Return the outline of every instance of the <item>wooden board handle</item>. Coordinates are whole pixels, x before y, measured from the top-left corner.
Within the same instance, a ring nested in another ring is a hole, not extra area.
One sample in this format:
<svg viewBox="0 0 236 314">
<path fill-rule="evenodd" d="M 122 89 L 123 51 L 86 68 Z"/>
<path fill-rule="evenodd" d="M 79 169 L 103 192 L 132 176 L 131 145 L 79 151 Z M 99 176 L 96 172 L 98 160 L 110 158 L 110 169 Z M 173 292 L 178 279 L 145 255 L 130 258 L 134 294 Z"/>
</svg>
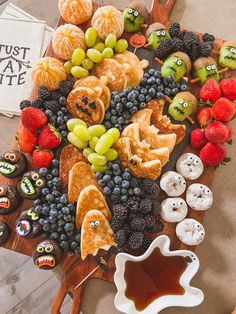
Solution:
<svg viewBox="0 0 236 314">
<path fill-rule="evenodd" d="M 165 4 L 161 4 L 160 1 L 161 0 L 153 0 L 151 9 L 150 14 L 150 19 L 152 23 L 155 22 L 159 22 L 163 24 L 168 28 L 170 26 L 170 22 L 169 18 L 175 4 L 176 0 L 167 0 Z"/>
</svg>

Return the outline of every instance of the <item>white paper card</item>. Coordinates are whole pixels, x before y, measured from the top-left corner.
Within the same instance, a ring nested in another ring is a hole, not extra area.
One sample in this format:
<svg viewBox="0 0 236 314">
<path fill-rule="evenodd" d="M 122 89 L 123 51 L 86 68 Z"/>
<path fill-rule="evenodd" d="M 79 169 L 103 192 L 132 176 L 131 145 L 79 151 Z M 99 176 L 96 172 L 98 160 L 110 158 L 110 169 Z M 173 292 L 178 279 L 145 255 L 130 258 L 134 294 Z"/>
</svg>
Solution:
<svg viewBox="0 0 236 314">
<path fill-rule="evenodd" d="M 40 56 L 41 47 L 44 33 L 45 24 L 35 21 L 29 21 L 8 19 L 0 17 L 0 29 L 3 30 L 0 34 L 0 110 L 15 112 L 20 112 L 19 104 L 22 99 L 27 99 L 33 86 L 33 82 L 31 78 L 31 71 L 34 64 Z"/>
</svg>

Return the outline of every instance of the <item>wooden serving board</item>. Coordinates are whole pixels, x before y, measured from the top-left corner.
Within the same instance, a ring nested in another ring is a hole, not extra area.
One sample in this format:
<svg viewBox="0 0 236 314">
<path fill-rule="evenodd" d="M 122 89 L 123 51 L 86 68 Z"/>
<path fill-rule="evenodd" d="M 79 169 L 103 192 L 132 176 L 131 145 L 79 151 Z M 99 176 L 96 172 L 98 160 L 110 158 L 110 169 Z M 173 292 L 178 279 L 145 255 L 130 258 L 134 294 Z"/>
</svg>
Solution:
<svg viewBox="0 0 236 314">
<path fill-rule="evenodd" d="M 74 289 L 80 281 L 82 281 L 97 265 L 94 258 L 90 256 L 87 257 L 85 262 L 82 262 L 79 255 L 69 257 L 64 254 L 63 260 L 56 270 L 63 274 L 64 279 L 58 292 L 55 298 L 51 313 L 55 314 L 60 313 L 60 309 L 67 292 L 73 297 L 71 312 L 73 314 L 78 314 L 82 298 L 85 283 L 75 290 Z M 3 247 L 18 252 L 31 256 L 35 246 L 43 239 L 37 238 L 30 241 L 16 235 L 15 230 L 15 221 L 21 211 L 30 208 L 32 202 L 28 200 L 23 200 L 18 210 L 9 215 L 4 216 L 0 216 L 0 220 L 5 221 L 11 229 L 11 234 L 9 239 Z M 167 0 L 165 5 L 160 4 L 159 0 L 153 0 L 153 5 L 150 14 L 150 19 L 149 24 L 157 21 L 163 23 L 167 28 L 170 24 L 169 17 L 176 0 Z M 180 242 L 175 235 L 175 224 L 168 223 L 164 223 L 164 230 L 159 234 L 165 234 L 169 236 L 171 240 L 171 249 L 186 249 L 195 250 L 195 247 L 189 247 Z M 171 156 L 171 160 L 168 164 L 167 170 L 173 169 L 178 158 L 183 151 L 191 151 L 189 144 L 189 134 L 192 128 L 187 121 L 188 133 L 185 140 L 175 148 Z M 100 268 L 92 274 L 90 278 L 99 278 L 107 281 L 112 282 L 115 269 L 114 258 L 114 254 L 108 263 L 109 269 L 107 273 Z M 214 168 L 206 168 L 202 176 L 195 181 L 211 187 L 214 177 Z M 139 49 L 137 54 L 141 59 L 145 58 L 150 61 L 150 65 L 157 68 L 159 66 L 154 61 L 154 55 L 145 49 Z M 188 216 L 202 222 L 205 213 L 192 210 L 189 208 Z M 10 180 L 0 176 L 0 184 L 15 184 L 18 178 Z M 216 52 L 224 41 L 217 38 L 215 47 Z M 48 56 L 55 56 L 50 43 L 46 55 Z M 31 100 L 37 98 L 37 88 L 32 89 Z M 90 26 L 90 21 L 79 26 L 84 30 Z M 59 18 L 57 26 L 65 23 L 62 18 Z M 198 89 L 195 85 L 191 91 L 196 94 Z M 17 148 L 17 143 L 14 141 L 10 147 Z M 29 162 L 29 171 L 30 169 L 30 154 L 27 158 Z M 94 4 L 95 11 L 99 4 Z M 232 73 L 236 77 L 236 70 Z M 217 54 L 215 54 L 214 58 L 217 58 Z M 130 35 L 126 34 L 127 39 Z M 191 183 L 187 182 L 187 185 Z"/>
</svg>

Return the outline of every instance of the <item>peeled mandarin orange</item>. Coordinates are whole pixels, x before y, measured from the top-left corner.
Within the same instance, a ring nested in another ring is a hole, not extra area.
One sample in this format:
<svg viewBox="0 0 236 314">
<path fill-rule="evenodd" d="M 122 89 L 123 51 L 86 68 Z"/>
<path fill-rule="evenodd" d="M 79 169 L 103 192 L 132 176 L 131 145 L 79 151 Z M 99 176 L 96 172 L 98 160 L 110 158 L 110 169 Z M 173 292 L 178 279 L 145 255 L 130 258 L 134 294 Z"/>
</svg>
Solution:
<svg viewBox="0 0 236 314">
<path fill-rule="evenodd" d="M 46 57 L 38 59 L 32 71 L 32 78 L 36 85 L 39 86 L 43 86 L 49 89 L 50 90 L 55 90 L 59 88 L 60 81 L 66 79 L 66 73 L 63 64 L 58 59 L 51 57 Z"/>
<path fill-rule="evenodd" d="M 80 24 L 86 22 L 92 15 L 92 1 L 90 0 L 59 0 L 59 11 L 64 20 L 69 23 L 76 24 Z"/>
<path fill-rule="evenodd" d="M 102 39 L 105 40 L 106 37 L 110 34 L 115 34 L 118 39 L 122 34 L 124 30 L 124 22 L 122 14 L 119 10 L 114 7 L 110 5 L 106 6 L 103 6 L 97 9 L 94 14 L 92 18 L 91 24 L 97 31 L 97 36 Z"/>
<path fill-rule="evenodd" d="M 71 58 L 73 51 L 77 48 L 81 48 L 84 50 L 86 49 L 84 32 L 78 27 L 74 25 L 70 24 L 64 24 L 66 25 L 62 25 L 57 28 L 53 35 L 52 42 L 52 46 L 55 53 L 58 57 L 67 60 Z"/>
</svg>

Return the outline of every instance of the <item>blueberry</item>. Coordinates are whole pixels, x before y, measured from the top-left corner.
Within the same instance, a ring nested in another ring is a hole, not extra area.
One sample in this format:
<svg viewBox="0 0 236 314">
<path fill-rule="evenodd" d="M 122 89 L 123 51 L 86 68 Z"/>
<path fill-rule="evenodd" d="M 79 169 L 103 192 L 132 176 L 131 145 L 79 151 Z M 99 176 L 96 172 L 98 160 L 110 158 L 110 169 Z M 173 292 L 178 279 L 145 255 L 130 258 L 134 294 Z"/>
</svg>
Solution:
<svg viewBox="0 0 236 314">
<path fill-rule="evenodd" d="M 117 116 L 112 116 L 111 119 L 111 123 L 115 124 L 116 122 L 117 124 L 118 120 Z"/>
<path fill-rule="evenodd" d="M 122 177 L 120 176 L 115 176 L 114 179 L 115 184 L 120 184 L 122 181 Z"/>
<path fill-rule="evenodd" d="M 50 209 L 49 213 L 51 217 L 57 217 L 58 213 L 56 209 Z"/>
<path fill-rule="evenodd" d="M 65 250 L 69 248 L 69 242 L 67 241 L 61 241 L 60 243 L 60 247 Z"/>
<path fill-rule="evenodd" d="M 48 169 L 44 167 L 39 169 L 39 174 L 44 177 L 48 174 Z"/>
<path fill-rule="evenodd" d="M 113 194 L 118 195 L 119 195 L 121 191 L 120 188 L 116 187 L 113 191 Z"/>
<path fill-rule="evenodd" d="M 68 223 L 65 224 L 64 228 L 66 232 L 71 231 L 73 231 L 75 227 L 73 223 L 68 222 Z"/>
<path fill-rule="evenodd" d="M 59 238 L 59 234 L 56 230 L 55 232 L 52 232 L 50 236 L 51 239 L 58 239 Z"/>
<path fill-rule="evenodd" d="M 37 205 L 41 204 L 41 199 L 35 199 L 33 202 L 33 206 L 37 206 Z"/>
<path fill-rule="evenodd" d="M 174 81 L 174 77 L 171 75 L 169 75 L 166 79 L 167 82 L 169 83 L 173 83 Z"/>
<path fill-rule="evenodd" d="M 48 188 L 43 188 L 42 190 L 42 194 L 45 195 L 46 195 L 50 192 Z"/>
<path fill-rule="evenodd" d="M 63 138 L 66 138 L 68 133 L 67 131 L 61 131 L 60 133 Z"/>
<path fill-rule="evenodd" d="M 59 111 L 56 113 L 57 117 L 62 116 L 64 116 L 64 113 L 61 111 Z"/>
<path fill-rule="evenodd" d="M 52 162 L 52 166 L 54 167 L 58 167 L 59 165 L 59 160 L 57 159 L 53 159 Z"/>
<path fill-rule="evenodd" d="M 52 175 L 51 174 L 47 174 L 46 179 L 47 180 L 51 180 L 52 179 Z"/>
<path fill-rule="evenodd" d="M 62 211 L 63 214 L 68 215 L 70 213 L 70 209 L 67 207 L 63 207 L 61 211 Z"/>
<path fill-rule="evenodd" d="M 57 124 L 60 125 L 64 124 L 64 118 L 62 116 L 58 116 L 60 117 L 57 117 Z"/>
<path fill-rule="evenodd" d="M 150 101 L 152 98 L 152 96 L 151 95 L 147 95 L 146 98 L 146 102 Z"/>
<path fill-rule="evenodd" d="M 171 92 L 172 95 L 176 95 L 178 92 L 178 88 L 173 88 Z"/>
<path fill-rule="evenodd" d="M 133 195 L 134 193 L 134 191 L 131 187 L 128 191 L 129 196 L 130 195 Z"/>
<path fill-rule="evenodd" d="M 71 241 L 70 246 L 70 247 L 73 251 L 78 245 L 79 244 L 75 241 Z"/>
<path fill-rule="evenodd" d="M 55 217 L 50 216 L 49 218 L 48 216 L 48 221 L 52 224 L 53 224 L 57 222 L 57 218 Z"/>
<path fill-rule="evenodd" d="M 74 236 L 74 240 L 78 242 L 80 242 L 81 238 L 81 234 L 79 233 L 75 235 Z"/>
<path fill-rule="evenodd" d="M 52 183 L 55 187 L 56 186 L 60 185 L 60 181 L 59 177 L 55 177 L 52 179 Z"/>
<path fill-rule="evenodd" d="M 66 107 L 62 107 L 61 110 L 63 113 L 67 113 L 68 111 Z"/>
<path fill-rule="evenodd" d="M 59 104 L 62 106 L 66 106 L 66 98 L 64 97 L 60 97 L 59 100 Z"/>
<path fill-rule="evenodd" d="M 75 250 L 74 249 L 75 254 L 80 254 L 81 250 L 79 245 Z"/>
<path fill-rule="evenodd" d="M 144 76 L 145 78 L 149 78 L 151 76 L 146 72 L 145 71 Z"/>
<path fill-rule="evenodd" d="M 135 187 L 134 190 L 134 194 L 136 195 L 140 195 L 141 193 L 141 189 L 139 187 Z"/>
<path fill-rule="evenodd" d="M 116 171 L 120 170 L 120 168 L 118 164 L 114 163 L 112 166 L 112 168 L 115 172 Z"/>
<path fill-rule="evenodd" d="M 128 188 L 130 184 L 129 181 L 125 180 L 123 181 L 122 182 L 122 187 L 124 188 Z"/>
<path fill-rule="evenodd" d="M 131 102 L 127 102 L 126 107 L 128 108 L 132 108 L 133 107 L 133 103 Z"/>
<path fill-rule="evenodd" d="M 63 121 L 63 125 L 62 123 L 58 128 L 59 131 L 63 131 L 67 130 L 67 128 L 66 123 L 65 125 Z"/>
<path fill-rule="evenodd" d="M 63 227 L 65 223 L 63 220 L 58 220 L 57 224 L 58 224 L 59 227 Z M 63 238 L 62 240 L 64 240 Z"/>
<path fill-rule="evenodd" d="M 49 208 L 45 206 L 45 207 L 42 208 L 42 214 L 46 216 L 49 214 Z"/>
<path fill-rule="evenodd" d="M 120 102 L 121 99 L 119 95 L 117 93 L 117 96 L 116 94 L 114 98 L 113 98 L 116 103 Z"/>
<path fill-rule="evenodd" d="M 171 89 L 167 87 L 166 87 L 164 91 L 166 96 L 167 94 L 168 96 L 171 95 Z"/>
<path fill-rule="evenodd" d="M 125 180 L 130 180 L 131 178 L 131 176 L 129 172 L 125 171 L 122 175 L 122 178 Z"/>
<path fill-rule="evenodd" d="M 102 178 L 103 176 L 104 175 L 100 172 L 96 172 L 96 177 L 98 180 Z"/>
<path fill-rule="evenodd" d="M 111 180 L 111 176 L 109 175 L 104 175 L 103 180 L 103 181 L 107 183 L 108 182 Z"/>
<path fill-rule="evenodd" d="M 124 118 L 123 117 L 119 117 L 118 119 L 118 123 L 121 124 L 125 123 L 124 122 Z"/>
<path fill-rule="evenodd" d="M 163 92 L 164 91 L 164 87 L 161 85 L 160 84 L 157 88 L 158 93 L 159 92 Z"/>
<path fill-rule="evenodd" d="M 164 94 L 161 92 L 157 92 L 156 96 L 159 100 L 160 99 L 164 98 Z"/>
<path fill-rule="evenodd" d="M 104 124 L 104 126 L 107 128 L 105 129 L 110 129 L 112 126 L 112 124 L 108 121 L 107 120 Z"/>
<path fill-rule="evenodd" d="M 52 194 L 47 194 L 45 198 L 46 198 L 46 199 L 49 203 L 53 202 L 55 198 L 54 197 Z"/>
<path fill-rule="evenodd" d="M 141 102 L 139 105 L 139 109 L 143 109 L 146 108 L 146 103 L 145 102 Z"/>
<path fill-rule="evenodd" d="M 52 182 L 50 179 L 48 182 L 47 180 L 47 186 L 48 188 L 52 188 L 53 187 Z"/>
<path fill-rule="evenodd" d="M 112 176 L 113 174 L 111 170 L 107 169 L 105 172 L 106 175 L 108 175 Z M 111 163 L 111 168 L 113 164 L 113 162 L 110 162 Z M 109 163 L 109 162 L 108 162 L 108 163 Z"/>
<path fill-rule="evenodd" d="M 107 188 L 108 186 L 111 190 L 112 189 L 115 187 L 115 183 L 113 181 L 109 181 L 107 184 Z"/>
<path fill-rule="evenodd" d="M 53 203 L 49 205 L 50 209 L 56 209 L 57 207 L 58 206 L 54 203 Z"/>
<path fill-rule="evenodd" d="M 147 83 L 150 87 L 150 85 L 154 85 L 156 82 L 155 77 L 151 76 L 153 77 L 150 77 L 147 81 Z"/>
<path fill-rule="evenodd" d="M 53 116 L 49 118 L 49 121 L 53 124 L 57 123 L 56 122 L 56 118 L 57 120 L 56 116 Z"/>
<path fill-rule="evenodd" d="M 122 188 L 121 190 L 121 194 L 126 195 L 127 195 L 128 191 L 126 188 Z"/>
<path fill-rule="evenodd" d="M 162 76 L 162 75 L 161 71 L 155 71 L 154 77 L 155 76 L 157 78 L 161 78 Z"/>
<path fill-rule="evenodd" d="M 59 191 L 53 191 L 52 194 L 55 198 L 59 198 L 61 196 L 61 192 Z"/>
<path fill-rule="evenodd" d="M 122 111 L 123 107 L 122 103 L 117 103 L 116 106 L 116 110 L 118 111 Z"/>
<path fill-rule="evenodd" d="M 59 238 L 62 242 L 63 241 L 67 240 L 67 235 L 63 233 L 62 233 Z M 63 224 L 64 226 L 64 221 Z M 60 222 L 61 222 L 61 221 L 60 220 Z"/>
<path fill-rule="evenodd" d="M 125 105 L 127 104 L 127 99 L 124 97 L 121 98 L 121 103 Z"/>
<path fill-rule="evenodd" d="M 64 221 L 69 222 L 71 222 L 72 218 L 72 216 L 70 215 L 64 215 L 63 217 Z"/>
<path fill-rule="evenodd" d="M 60 202 L 63 204 L 67 204 L 67 196 L 68 195 L 64 194 L 60 197 Z"/>
<path fill-rule="evenodd" d="M 145 101 L 145 95 L 141 94 L 140 94 L 138 98 L 139 101 L 141 102 Z"/>
<path fill-rule="evenodd" d="M 128 198 L 128 196 L 126 195 L 122 195 L 121 198 L 121 202 L 123 203 L 127 202 Z"/>
<path fill-rule="evenodd" d="M 42 208 L 44 208 L 40 205 L 36 205 L 38 206 L 34 207 L 34 211 L 33 209 L 34 213 L 35 213 L 39 215 L 42 213 Z"/>
<path fill-rule="evenodd" d="M 155 69 L 151 68 L 150 70 L 149 68 L 148 74 L 152 76 L 154 76 L 156 71 Z"/>
<path fill-rule="evenodd" d="M 52 117 L 53 115 L 53 111 L 49 109 L 48 108 L 45 112 L 45 113 L 48 117 Z"/>
<path fill-rule="evenodd" d="M 149 91 L 145 88 L 142 88 L 141 91 L 142 94 L 146 96 L 148 92 Z"/>
<path fill-rule="evenodd" d="M 111 99 L 110 106 L 111 108 L 115 108 L 116 104 L 113 99 L 112 101 Z"/>
<path fill-rule="evenodd" d="M 41 217 L 38 221 L 40 225 L 43 225 L 44 221 L 43 217 L 42 219 Z"/>
<path fill-rule="evenodd" d="M 133 114 L 137 112 L 138 110 L 138 108 L 136 107 L 134 107 L 130 109 L 130 113 Z M 146 95 L 146 97 L 147 97 L 147 96 Z"/>
<path fill-rule="evenodd" d="M 68 204 L 67 207 L 71 210 L 69 211 L 74 211 L 75 208 L 73 204 Z"/>
<path fill-rule="evenodd" d="M 183 91 L 184 91 L 188 90 L 188 86 L 185 84 L 184 84 L 180 86 L 180 90 Z"/>
<path fill-rule="evenodd" d="M 103 192 L 106 196 L 107 195 L 111 194 L 111 189 L 107 186 L 103 188 Z"/>
</svg>

